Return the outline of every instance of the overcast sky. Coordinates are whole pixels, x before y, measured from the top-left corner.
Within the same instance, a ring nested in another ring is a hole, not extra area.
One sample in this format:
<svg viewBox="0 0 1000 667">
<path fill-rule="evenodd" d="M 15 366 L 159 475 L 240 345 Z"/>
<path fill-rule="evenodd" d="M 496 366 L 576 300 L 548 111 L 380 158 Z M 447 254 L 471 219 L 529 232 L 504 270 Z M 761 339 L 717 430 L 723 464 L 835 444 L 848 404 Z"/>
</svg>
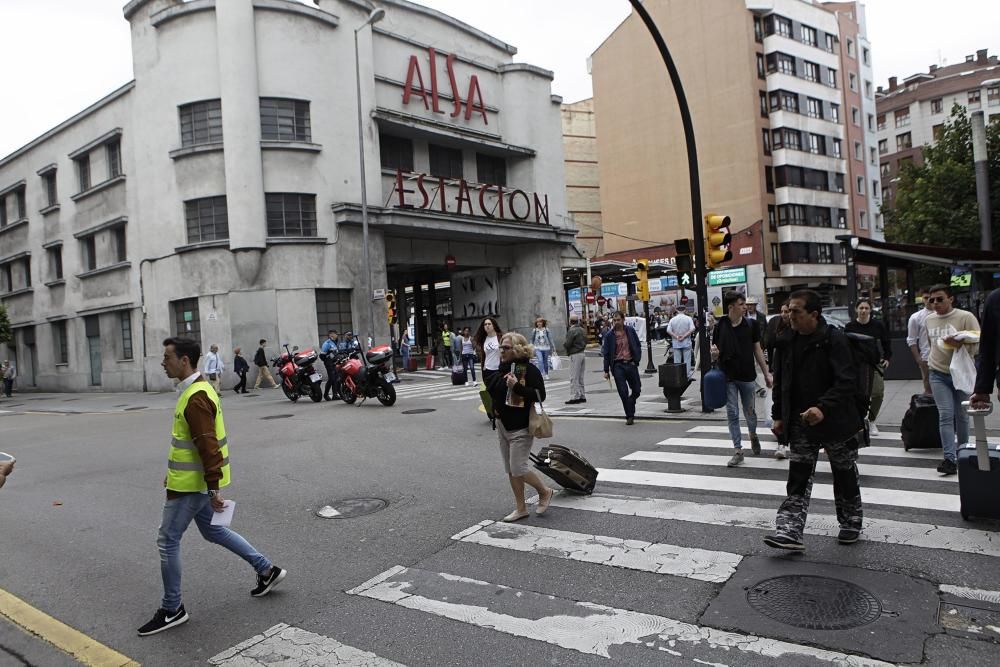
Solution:
<svg viewBox="0 0 1000 667">
<path fill-rule="evenodd" d="M 129 28 L 121 12 L 126 0 L 0 0 L 0 70 L 3 91 L 0 95 L 0 157 L 8 154 L 132 79 Z M 627 0 L 420 0 L 424 4 L 451 15 L 519 48 L 516 59 L 555 71 L 554 92 L 570 102 L 590 97 L 591 85 L 585 60 L 631 10 Z M 1000 0 L 867 0 L 866 5 L 876 85 L 885 85 L 889 76 L 907 77 L 933 63 L 952 64 L 982 48 L 1000 55 Z M 722 0 L 686 0 L 714 3 Z"/>
</svg>

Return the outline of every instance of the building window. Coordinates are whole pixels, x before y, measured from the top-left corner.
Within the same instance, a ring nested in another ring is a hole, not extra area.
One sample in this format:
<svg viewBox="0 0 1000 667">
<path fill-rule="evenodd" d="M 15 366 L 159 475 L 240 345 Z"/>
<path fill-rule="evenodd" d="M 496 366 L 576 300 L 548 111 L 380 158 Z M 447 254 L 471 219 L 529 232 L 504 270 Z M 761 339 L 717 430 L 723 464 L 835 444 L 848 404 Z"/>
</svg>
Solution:
<svg viewBox="0 0 1000 667">
<path fill-rule="evenodd" d="M 944 123 L 941 124 L 937 124 L 932 127 L 932 135 L 934 141 L 939 141 L 943 135 L 944 131 Z"/>
<path fill-rule="evenodd" d="M 887 161 L 887 163 L 881 163 L 880 168 L 880 174 L 883 179 L 889 176 L 891 171 L 890 165 Z"/>
<path fill-rule="evenodd" d="M 78 175 L 79 191 L 83 192 L 91 188 L 90 159 L 89 155 L 85 155 L 75 159 Z"/>
<path fill-rule="evenodd" d="M 433 144 L 429 144 L 429 155 L 430 171 L 431 175 L 439 178 L 458 179 L 463 178 L 463 156 L 461 150 Z"/>
<path fill-rule="evenodd" d="M 116 226 L 112 231 L 116 262 L 120 263 L 127 261 L 127 246 L 126 229 L 125 225 Z"/>
<path fill-rule="evenodd" d="M 763 43 L 763 26 L 761 17 L 755 15 L 753 19 L 755 41 L 759 43 Z"/>
<path fill-rule="evenodd" d="M 880 192 L 880 186 L 879 181 L 873 179 L 872 186 L 872 196 L 878 199 Z"/>
<path fill-rule="evenodd" d="M 328 330 L 332 329 L 342 332 L 353 330 L 351 303 L 351 290 L 341 289 L 315 289 L 317 319 L 320 337 L 326 336 Z"/>
<path fill-rule="evenodd" d="M 846 229 L 847 225 L 847 213 L 846 209 L 838 209 L 837 222 L 837 227 L 841 229 Z"/>
<path fill-rule="evenodd" d="M 861 126 L 860 111 L 857 107 L 852 107 L 851 112 L 852 119 L 852 123 L 857 126 Z"/>
<path fill-rule="evenodd" d="M 844 174 L 840 173 L 834 173 L 834 191 L 841 193 L 845 193 L 844 184 Z"/>
<path fill-rule="evenodd" d="M 968 91 L 967 95 L 968 103 L 969 108 L 979 108 L 981 105 L 981 92 L 978 88 L 977 90 Z"/>
<path fill-rule="evenodd" d="M 857 87 L 857 76 L 853 73 L 849 73 L 849 89 L 856 92 L 858 88 Z"/>
<path fill-rule="evenodd" d="M 796 130 L 785 129 L 784 143 L 786 148 L 793 150 L 800 151 L 802 150 L 800 132 Z"/>
<path fill-rule="evenodd" d="M 819 65 L 815 63 L 807 61 L 803 61 L 803 78 L 809 81 L 818 82 L 820 75 Z"/>
<path fill-rule="evenodd" d="M 42 175 L 46 196 L 47 206 L 55 206 L 58 202 L 56 175 L 56 170 L 54 169 Z"/>
<path fill-rule="evenodd" d="M 766 75 L 765 68 L 765 63 L 764 56 L 759 53 L 756 54 L 757 72 L 758 78 L 764 79 Z"/>
<path fill-rule="evenodd" d="M 766 128 L 762 130 L 762 139 L 763 151 L 765 155 L 771 155 L 770 136 L 770 132 Z"/>
<path fill-rule="evenodd" d="M 0 279 L 2 279 L 2 288 L 4 292 L 10 292 L 14 290 L 12 263 L 8 261 L 7 263 L 0 265 Z"/>
<path fill-rule="evenodd" d="M 832 138 L 832 148 L 831 153 L 833 157 L 840 158 L 842 157 L 842 152 L 841 148 L 842 144 L 841 140 L 837 138 Z"/>
<path fill-rule="evenodd" d="M 931 113 L 935 114 L 943 112 L 943 98 L 935 98 L 937 99 L 932 99 L 930 103 Z"/>
<path fill-rule="evenodd" d="M 775 31 L 781 36 L 790 38 L 792 35 L 792 24 L 790 20 L 784 17 L 776 16 L 775 19 Z"/>
<path fill-rule="evenodd" d="M 873 147 L 869 147 L 869 161 L 872 166 L 876 166 L 878 161 L 877 155 L 878 155 L 877 149 Z"/>
<path fill-rule="evenodd" d="M 0 197 L 0 227 L 5 227 L 8 223 L 7 206 L 7 202 L 6 197 Z"/>
<path fill-rule="evenodd" d="M 181 142 L 183 147 L 212 143 L 223 142 L 223 136 L 221 100 L 215 99 L 181 105 L 179 111 Z"/>
<path fill-rule="evenodd" d="M 888 152 L 887 143 L 887 139 L 880 139 L 878 142 L 878 150 L 879 154 L 885 154 Z"/>
<path fill-rule="evenodd" d="M 773 271 L 780 271 L 779 243 L 770 243 L 771 255 L 771 266 Z"/>
<path fill-rule="evenodd" d="M 821 207 L 814 207 L 812 210 L 813 214 L 812 219 L 812 226 L 818 227 L 831 228 L 831 211 L 829 208 Z"/>
<path fill-rule="evenodd" d="M 814 47 L 817 46 L 817 33 L 815 29 L 804 25 L 800 27 L 801 33 L 801 40 L 803 43 Z"/>
<path fill-rule="evenodd" d="M 862 60 L 865 65 L 870 65 L 870 52 L 868 48 L 862 47 Z"/>
<path fill-rule="evenodd" d="M 856 180 L 856 194 L 865 194 L 865 185 L 863 176 L 858 176 Z"/>
<path fill-rule="evenodd" d="M 897 151 L 909 149 L 912 147 L 912 140 L 910 131 L 896 136 L 896 141 Z"/>
<path fill-rule="evenodd" d="M 836 38 L 830 34 L 825 34 L 825 44 L 827 52 L 834 52 L 836 47 Z"/>
<path fill-rule="evenodd" d="M 187 242 L 190 244 L 229 239 L 227 205 L 226 196 L 216 196 L 184 201 L 187 236 Z"/>
<path fill-rule="evenodd" d="M 117 139 L 106 144 L 105 145 L 106 158 L 108 171 L 108 179 L 114 178 L 122 174 L 121 159 L 121 147 L 120 140 Z"/>
<path fill-rule="evenodd" d="M 774 185 L 774 172 L 772 167 L 766 165 L 765 170 L 765 180 L 766 192 L 770 193 L 774 193 L 775 188 Z"/>
<path fill-rule="evenodd" d="M 90 271 L 97 268 L 96 237 L 92 234 L 81 239 L 82 261 L 85 271 Z"/>
<path fill-rule="evenodd" d="M 796 94 L 784 91 L 776 91 L 770 93 L 770 104 L 772 112 L 778 109 L 795 113 L 799 113 L 799 108 L 798 97 Z"/>
<path fill-rule="evenodd" d="M 763 91 L 759 91 L 760 111 L 760 116 L 766 118 L 768 115 L 768 105 L 767 94 Z"/>
<path fill-rule="evenodd" d="M 200 327 L 200 316 L 199 312 L 198 299 L 195 297 L 171 302 L 173 314 L 173 335 L 192 338 L 201 344 Z"/>
<path fill-rule="evenodd" d="M 259 104 L 261 128 L 261 136 L 262 140 L 311 142 L 310 102 L 306 101 L 278 98 L 260 98 Z"/>
<path fill-rule="evenodd" d="M 49 262 L 49 274 L 52 281 L 63 279 L 62 246 L 55 246 L 47 249 L 47 254 Z"/>
<path fill-rule="evenodd" d="M 865 80 L 864 85 L 864 93 L 867 98 L 871 99 L 873 96 L 873 92 L 872 85 L 871 81 Z"/>
<path fill-rule="evenodd" d="M 831 121 L 835 123 L 840 123 L 840 117 L 839 113 L 840 105 L 838 104 L 830 104 L 831 114 Z"/>
<path fill-rule="evenodd" d="M 478 183 L 505 186 L 507 185 L 506 161 L 505 158 L 476 153 L 477 171 Z"/>
<path fill-rule="evenodd" d="M 894 117 L 895 127 L 898 128 L 906 127 L 910 125 L 910 114 L 909 107 L 908 107 L 894 111 Z"/>
<path fill-rule="evenodd" d="M 846 49 L 848 56 L 854 58 L 855 56 L 854 42 L 850 39 L 847 39 L 846 44 Z"/>
<path fill-rule="evenodd" d="M 15 199 L 15 212 L 16 214 L 15 221 L 23 220 L 27 218 L 26 193 L 26 188 L 23 186 L 14 191 Z"/>
<path fill-rule="evenodd" d="M 987 88 L 987 96 L 988 106 L 996 106 L 1000 105 L 1000 86 L 992 86 Z"/>
<path fill-rule="evenodd" d="M 309 194 L 285 193 L 266 193 L 265 197 L 267 226 L 267 236 L 272 237 L 315 237 L 317 233 L 317 225 L 315 205 L 315 195 Z"/>
<path fill-rule="evenodd" d="M 795 68 L 795 61 L 793 57 L 783 53 L 777 52 L 766 55 L 767 71 L 771 73 L 778 72 L 795 76 L 796 71 Z"/>
<path fill-rule="evenodd" d="M 68 347 L 67 322 L 64 320 L 51 323 L 52 328 L 54 349 L 54 354 L 57 364 L 68 364 Z"/>
<path fill-rule="evenodd" d="M 769 230 L 773 232 L 777 231 L 777 224 L 776 207 L 773 205 L 768 205 L 768 216 Z"/>
<path fill-rule="evenodd" d="M 877 119 L 877 130 L 880 131 L 887 129 L 886 118 L 886 114 L 882 113 L 883 114 L 878 114 Z"/>
<path fill-rule="evenodd" d="M 405 171 L 413 171 L 413 144 L 411 139 L 381 134 L 379 138 L 381 164 L 382 168 L 387 169 Z"/>
<path fill-rule="evenodd" d="M 778 207 L 779 225 L 783 226 L 788 225 L 806 225 L 806 207 L 802 205 L 793 205 L 783 205 Z"/>
<path fill-rule="evenodd" d="M 823 106 L 822 101 L 814 98 L 807 98 L 807 114 L 809 117 L 821 119 L 823 118 Z"/>
<path fill-rule="evenodd" d="M 23 281 L 25 288 L 30 288 L 32 283 L 31 280 L 31 270 L 30 257 L 26 257 L 20 262 L 22 263 Z"/>
<path fill-rule="evenodd" d="M 833 69 L 829 69 L 827 72 L 827 83 L 830 87 L 837 88 L 837 72 Z"/>
<path fill-rule="evenodd" d="M 816 262 L 822 264 L 829 264 L 833 262 L 833 246 L 830 244 L 815 244 L 816 256 Z"/>
<path fill-rule="evenodd" d="M 822 155 L 826 155 L 825 146 L 825 139 L 822 135 L 814 134 L 809 134 L 809 152 L 815 154 Z"/>
<path fill-rule="evenodd" d="M 131 317 L 130 311 L 120 311 L 119 314 L 121 335 L 122 351 L 122 359 L 126 360 L 130 360 L 134 357 L 132 336 Z"/>
<path fill-rule="evenodd" d="M 867 129 L 872 132 L 876 131 L 875 130 L 875 116 L 870 113 L 866 115 L 867 123 Z"/>
<path fill-rule="evenodd" d="M 863 161 L 863 147 L 861 142 L 854 141 L 854 159 Z"/>
</svg>

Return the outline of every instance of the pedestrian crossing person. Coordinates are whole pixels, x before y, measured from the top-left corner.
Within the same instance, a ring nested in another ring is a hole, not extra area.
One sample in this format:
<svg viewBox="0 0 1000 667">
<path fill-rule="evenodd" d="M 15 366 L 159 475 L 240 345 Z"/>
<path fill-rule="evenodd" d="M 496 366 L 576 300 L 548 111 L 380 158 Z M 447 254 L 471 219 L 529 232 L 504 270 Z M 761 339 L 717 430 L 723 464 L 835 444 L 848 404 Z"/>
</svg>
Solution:
<svg viewBox="0 0 1000 667">
<path fill-rule="evenodd" d="M 641 381 L 638 369 L 641 358 L 641 347 L 638 336 L 633 327 L 625 326 L 623 312 L 615 311 L 612 315 L 612 327 L 604 337 L 602 343 L 602 355 L 604 359 L 604 377 L 606 381 L 613 375 L 616 387 L 624 409 L 627 425 L 633 425 L 637 401 L 641 391 Z"/>
<path fill-rule="evenodd" d="M 773 548 L 794 551 L 804 551 L 803 538 L 819 451 L 825 449 L 833 473 L 833 490 L 839 527 L 838 542 L 851 545 L 860 538 L 863 515 L 857 460 L 863 423 L 854 401 L 857 382 L 849 343 L 843 331 L 829 325 L 823 317 L 820 295 L 812 290 L 798 290 L 789 296 L 789 316 L 794 335 L 780 341 L 776 351 L 774 400 L 772 412 L 774 435 L 787 438 L 790 448 L 787 494 L 777 513 L 775 533 L 764 538 L 764 543 Z"/>
<path fill-rule="evenodd" d="M 492 317 L 484 317 L 473 337 L 476 352 L 480 360 L 484 384 L 498 371 L 500 363 L 500 344 L 499 340 L 503 332 L 497 320 Z"/>
<path fill-rule="evenodd" d="M 570 388 L 571 398 L 565 402 L 571 405 L 586 403 L 584 373 L 585 375 L 585 361 L 587 340 L 585 331 L 581 325 L 579 315 L 573 314 L 570 318 L 570 325 L 564 340 L 564 348 L 570 363 Z"/>
</svg>

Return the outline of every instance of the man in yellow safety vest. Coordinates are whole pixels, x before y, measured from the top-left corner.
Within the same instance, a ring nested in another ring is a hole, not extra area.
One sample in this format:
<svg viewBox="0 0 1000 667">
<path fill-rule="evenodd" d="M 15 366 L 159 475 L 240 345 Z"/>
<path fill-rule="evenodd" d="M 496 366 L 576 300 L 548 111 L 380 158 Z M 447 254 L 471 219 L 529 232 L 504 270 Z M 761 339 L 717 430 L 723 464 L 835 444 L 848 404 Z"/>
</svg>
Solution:
<svg viewBox="0 0 1000 667">
<path fill-rule="evenodd" d="M 239 534 L 222 525 L 213 525 L 212 516 L 226 508 L 220 489 L 231 483 L 228 444 L 220 401 L 215 389 L 197 370 L 201 346 L 193 339 L 176 337 L 165 340 L 162 366 L 168 377 L 178 380 L 179 395 L 174 412 L 167 475 L 165 479 L 166 497 L 157 543 L 160 555 L 164 594 L 161 606 L 152 619 L 137 631 L 140 636 L 152 635 L 184 623 L 189 618 L 181 602 L 181 574 L 180 539 L 193 519 L 204 538 L 228 549 L 251 564 L 257 574 L 257 586 L 250 592 L 253 597 L 265 596 L 286 576 L 287 571 L 274 565 Z"/>
</svg>

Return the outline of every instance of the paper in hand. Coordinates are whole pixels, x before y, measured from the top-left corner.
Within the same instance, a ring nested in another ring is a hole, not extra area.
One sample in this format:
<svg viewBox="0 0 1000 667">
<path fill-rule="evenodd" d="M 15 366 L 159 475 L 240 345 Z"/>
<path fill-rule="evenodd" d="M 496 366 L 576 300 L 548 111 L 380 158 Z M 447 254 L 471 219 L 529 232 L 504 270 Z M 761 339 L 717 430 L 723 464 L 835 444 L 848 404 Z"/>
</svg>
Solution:
<svg viewBox="0 0 1000 667">
<path fill-rule="evenodd" d="M 231 523 L 233 516 L 236 503 L 232 500 L 227 499 L 223 501 L 223 510 L 220 512 L 213 512 L 211 521 L 211 525 L 216 525 L 228 527 Z"/>
</svg>

